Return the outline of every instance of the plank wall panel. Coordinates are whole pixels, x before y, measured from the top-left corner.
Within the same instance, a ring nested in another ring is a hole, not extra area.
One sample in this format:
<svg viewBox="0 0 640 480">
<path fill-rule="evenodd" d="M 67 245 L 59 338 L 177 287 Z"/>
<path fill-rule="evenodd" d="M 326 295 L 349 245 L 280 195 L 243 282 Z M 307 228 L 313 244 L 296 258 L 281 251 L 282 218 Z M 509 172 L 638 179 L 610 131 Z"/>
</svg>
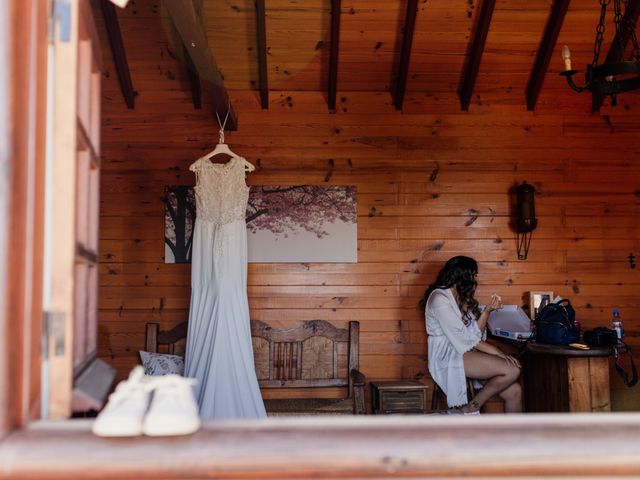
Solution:
<svg viewBox="0 0 640 480">
<path fill-rule="evenodd" d="M 640 264 L 631 270 L 627 257 L 631 252 L 640 257 L 640 167 L 637 140 L 640 117 L 634 109 L 612 112 L 608 120 L 589 113 L 590 98 L 572 93 L 549 74 L 535 112 L 527 112 L 522 101 L 528 72 L 523 58 L 514 58 L 514 70 L 495 67 L 493 76 L 478 77 L 480 98 L 474 97 L 470 112 L 461 112 L 455 90 L 416 91 L 428 83 L 426 73 L 456 81 L 464 56 L 448 59 L 440 72 L 417 69 L 418 76 L 410 78 L 404 112 L 395 112 L 388 92 L 352 91 L 368 72 L 377 72 L 372 81 L 381 85 L 390 82 L 392 55 L 384 48 L 360 54 L 351 48 L 359 35 L 355 17 L 366 19 L 363 36 L 373 41 L 375 28 L 394 36 L 397 25 L 383 26 L 376 9 L 395 9 L 401 23 L 400 6 L 379 0 L 369 7 L 357 2 L 343 2 L 345 51 L 340 54 L 350 62 L 385 54 L 389 70 L 377 65 L 363 71 L 341 71 L 337 114 L 328 114 L 323 92 L 307 90 L 311 81 L 291 74 L 293 89 L 276 85 L 271 93 L 269 111 L 261 110 L 257 93 L 231 89 L 230 95 L 239 120 L 239 130 L 226 135 L 228 144 L 258 167 L 248 179 L 250 185 L 306 184 L 355 185 L 358 189 L 358 264 L 250 264 L 248 290 L 252 317 L 279 327 L 296 326 L 302 321 L 321 318 L 341 326 L 354 319 L 361 322 L 361 368 L 368 379 L 427 378 L 424 322 L 417 304 L 424 289 L 450 255 L 471 254 L 480 262 L 478 297 L 483 302 L 496 291 L 509 303 L 526 304 L 529 290 L 552 290 L 571 299 L 585 328 L 608 324 L 612 308 L 620 307 L 631 344 L 640 344 Z M 124 108 L 106 41 L 104 54 L 100 260 L 100 355 L 125 377 L 143 346 L 145 322 L 153 321 L 168 329 L 189 317 L 190 266 L 163 264 L 164 185 L 193 185 L 194 179 L 187 166 L 217 143 L 217 125 L 209 110 L 194 111 L 185 71 L 163 32 L 161 13 L 145 1 L 137 1 L 135 15 L 131 6 L 119 14 L 137 98 L 134 111 Z M 517 261 L 508 190 L 523 180 L 535 184 L 539 227 L 534 231 L 529 260 Z M 442 1 L 420 4 L 413 60 L 429 57 L 431 37 L 419 30 L 437 24 L 438 13 L 468 33 L 471 21 L 465 12 L 449 12 Z M 517 5 L 510 11 L 508 2 L 497 2 L 497 32 L 489 35 L 487 65 L 492 66 L 501 54 L 497 45 L 506 34 L 519 29 Z M 613 408 L 638 409 L 637 393 L 613 381 Z M 512 75 L 523 92 L 488 85 L 502 75 Z M 520 30 L 528 50 L 535 49 L 539 31 L 531 25 Z M 277 15 L 295 7 L 283 1 L 267 18 L 268 29 L 278 31 Z M 548 2 L 535 2 L 534 17 L 543 25 Z M 251 71 L 247 58 L 237 65 L 238 74 Z M 270 81 L 278 82 L 275 63 L 270 64 Z M 314 16 L 325 7 L 313 3 Z M 282 37 L 274 34 L 274 49 Z M 582 15 L 579 2 L 574 13 Z M 309 71 L 319 74 L 318 64 Z"/>
<path fill-rule="evenodd" d="M 404 17 L 406 10 L 406 1 L 392 2 L 368 2 L 360 0 L 342 1 L 340 36 L 340 45 L 338 75 L 338 91 L 388 91 L 391 87 L 395 68 L 399 60 L 397 53 L 402 42 L 401 29 L 404 24 Z"/>
</svg>

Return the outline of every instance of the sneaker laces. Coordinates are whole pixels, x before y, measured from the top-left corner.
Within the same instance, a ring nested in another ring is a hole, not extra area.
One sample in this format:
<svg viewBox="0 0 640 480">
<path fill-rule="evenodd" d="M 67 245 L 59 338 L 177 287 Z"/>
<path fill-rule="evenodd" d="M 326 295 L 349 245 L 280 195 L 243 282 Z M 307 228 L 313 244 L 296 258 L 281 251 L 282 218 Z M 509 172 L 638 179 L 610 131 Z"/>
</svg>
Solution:
<svg viewBox="0 0 640 480">
<path fill-rule="evenodd" d="M 136 366 L 131 372 L 127 380 L 120 382 L 116 387 L 115 391 L 108 396 L 108 405 L 117 405 L 141 393 L 146 393 L 151 391 L 150 384 L 142 366 Z"/>
<path fill-rule="evenodd" d="M 146 375 L 142 366 L 136 366 L 131 372 L 127 380 L 119 382 L 114 392 L 109 395 L 108 404 L 114 406 L 120 404 L 141 394 L 146 394 L 153 391 L 154 395 L 161 391 L 161 397 L 180 395 L 197 383 L 196 378 L 188 378 L 177 375 L 153 376 Z"/>
<path fill-rule="evenodd" d="M 150 382 L 153 389 L 153 397 L 151 401 L 151 405 L 163 405 L 166 407 L 177 406 L 182 409 L 191 407 L 197 412 L 197 407 L 192 388 L 198 381 L 194 378 L 182 377 L 178 375 L 166 375 L 153 378 Z"/>
</svg>

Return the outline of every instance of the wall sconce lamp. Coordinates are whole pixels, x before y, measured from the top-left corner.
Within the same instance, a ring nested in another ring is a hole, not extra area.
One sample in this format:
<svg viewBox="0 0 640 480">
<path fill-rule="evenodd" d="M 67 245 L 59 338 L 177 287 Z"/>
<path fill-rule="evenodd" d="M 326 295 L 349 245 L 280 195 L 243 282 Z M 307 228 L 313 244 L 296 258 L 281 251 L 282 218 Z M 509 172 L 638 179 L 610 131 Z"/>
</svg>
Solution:
<svg viewBox="0 0 640 480">
<path fill-rule="evenodd" d="M 526 260 L 527 258 L 533 230 L 537 227 L 537 220 L 535 216 L 535 190 L 533 186 L 524 182 L 516 188 L 516 222 L 515 222 L 517 237 L 517 254 L 519 260 Z"/>
</svg>

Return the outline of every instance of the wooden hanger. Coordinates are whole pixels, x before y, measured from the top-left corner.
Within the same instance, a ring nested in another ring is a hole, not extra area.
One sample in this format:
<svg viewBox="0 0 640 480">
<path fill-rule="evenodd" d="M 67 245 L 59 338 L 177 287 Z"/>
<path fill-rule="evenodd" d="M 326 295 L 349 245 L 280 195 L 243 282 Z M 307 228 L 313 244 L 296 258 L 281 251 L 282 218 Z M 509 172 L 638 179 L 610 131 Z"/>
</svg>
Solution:
<svg viewBox="0 0 640 480">
<path fill-rule="evenodd" d="M 223 122 L 220 121 L 220 117 L 216 111 L 216 115 L 220 129 L 218 132 L 218 143 L 213 150 L 206 154 L 203 158 L 210 162 L 213 157 L 223 154 L 229 156 L 232 158 L 240 158 L 244 164 L 244 168 L 246 172 L 253 172 L 256 168 L 243 157 L 232 151 L 226 143 L 224 143 L 224 127 L 227 123 L 227 119 L 229 118 L 229 112 L 231 109 L 229 108 Z"/>
<path fill-rule="evenodd" d="M 239 155 L 232 151 L 226 143 L 224 143 L 224 132 L 221 128 L 220 133 L 220 143 L 217 144 L 213 150 L 203 157 L 206 161 L 210 161 L 215 156 L 221 154 L 225 154 L 233 158 L 237 158 L 241 160 L 244 164 L 245 170 L 251 172 L 255 170 L 255 166 L 249 162 L 243 157 Z"/>
<path fill-rule="evenodd" d="M 212 151 L 200 158 L 205 161 L 210 161 L 215 156 L 221 154 L 225 154 L 233 158 L 237 158 L 242 160 L 246 171 L 251 172 L 255 170 L 255 166 L 249 162 L 243 157 L 232 151 L 224 141 L 224 130 L 228 117 L 230 109 L 228 109 L 224 122 L 221 122 L 217 112 L 216 114 L 220 128 L 219 133 L 219 142 Z"/>
<path fill-rule="evenodd" d="M 213 157 L 220 154 L 225 154 L 231 157 L 240 157 L 232 151 L 227 144 L 221 142 L 216 145 L 214 149 L 205 156 L 209 161 Z"/>
</svg>

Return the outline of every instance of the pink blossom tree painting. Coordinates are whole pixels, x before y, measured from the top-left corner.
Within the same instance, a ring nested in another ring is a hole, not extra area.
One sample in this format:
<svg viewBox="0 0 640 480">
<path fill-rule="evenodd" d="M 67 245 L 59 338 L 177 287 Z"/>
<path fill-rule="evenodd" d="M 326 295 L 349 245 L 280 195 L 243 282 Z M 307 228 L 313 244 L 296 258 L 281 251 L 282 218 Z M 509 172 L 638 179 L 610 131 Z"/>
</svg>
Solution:
<svg viewBox="0 0 640 480">
<path fill-rule="evenodd" d="M 257 186 L 251 187 L 246 216 L 248 239 L 248 262 L 357 262 L 357 191 L 355 186 L 306 186 Z M 165 263 L 191 263 L 192 234 L 196 213 L 193 187 L 181 186 L 166 186 L 163 200 L 165 205 Z"/>
<path fill-rule="evenodd" d="M 357 262 L 357 214 L 356 209 L 357 195 L 356 186 L 326 186 L 306 185 L 304 186 L 268 186 L 252 187 L 247 210 L 248 250 L 249 262 Z"/>
</svg>

